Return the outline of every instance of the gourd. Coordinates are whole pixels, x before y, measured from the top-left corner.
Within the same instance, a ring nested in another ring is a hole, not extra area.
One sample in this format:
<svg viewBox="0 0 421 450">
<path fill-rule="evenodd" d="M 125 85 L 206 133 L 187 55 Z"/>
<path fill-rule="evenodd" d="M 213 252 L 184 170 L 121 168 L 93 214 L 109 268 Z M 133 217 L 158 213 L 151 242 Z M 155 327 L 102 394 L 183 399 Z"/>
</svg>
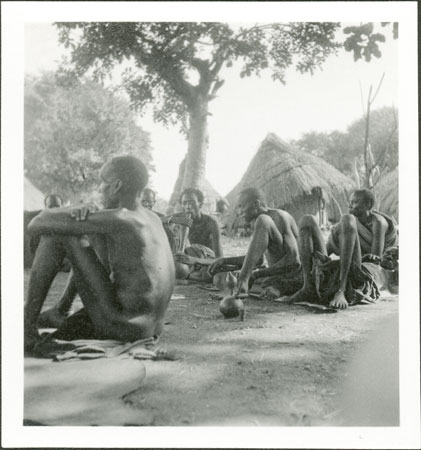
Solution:
<svg viewBox="0 0 421 450">
<path fill-rule="evenodd" d="M 238 317 L 242 320 L 244 320 L 244 315 L 245 311 L 243 302 L 238 298 L 234 295 L 234 291 L 237 285 L 237 280 L 234 275 L 230 272 L 228 272 L 226 278 L 226 287 L 230 290 L 230 294 L 223 298 L 219 305 L 219 311 L 223 314 L 225 318 L 233 318 Z"/>
</svg>

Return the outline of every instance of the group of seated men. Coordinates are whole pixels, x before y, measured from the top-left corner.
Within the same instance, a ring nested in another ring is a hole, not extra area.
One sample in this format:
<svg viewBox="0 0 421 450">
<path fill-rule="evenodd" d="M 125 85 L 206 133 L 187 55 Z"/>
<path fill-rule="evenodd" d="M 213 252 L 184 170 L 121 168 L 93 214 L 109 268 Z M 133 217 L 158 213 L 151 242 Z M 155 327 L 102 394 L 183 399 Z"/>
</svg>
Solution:
<svg viewBox="0 0 421 450">
<path fill-rule="evenodd" d="M 31 272 L 24 312 L 25 351 L 31 353 L 42 340 L 38 331 L 39 326 L 58 327 L 49 338 L 69 340 L 76 339 L 111 339 L 130 342 L 162 333 L 165 313 L 174 288 L 176 278 L 211 281 L 215 274 L 228 270 L 239 270 L 236 295 L 270 287 L 286 302 L 303 301 L 326 302 L 330 308 L 344 308 L 362 298 L 371 301 L 377 300 L 381 287 L 396 291 L 398 254 L 396 228 L 388 216 L 373 210 L 374 198 L 370 190 L 358 190 L 352 194 L 349 214 L 343 215 L 339 223 L 333 227 L 326 246 L 315 218 L 309 215 L 301 218 L 298 228 L 292 216 L 286 211 L 268 208 L 261 193 L 255 188 L 244 189 L 239 195 L 237 202 L 238 213 L 246 223 L 253 223 L 253 233 L 245 256 L 223 257 L 218 221 L 201 211 L 204 199 L 201 190 L 187 188 L 179 198 L 183 211 L 166 217 L 153 211 L 156 198 L 155 193 L 146 187 L 149 173 L 143 163 L 133 156 L 121 156 L 113 159 L 102 167 L 99 175 L 103 209 L 90 205 L 46 209 L 32 219 L 27 230 L 39 240 Z M 72 267 L 63 296 L 58 304 L 41 314 L 41 310 L 53 281 L 66 256 Z M 73 314 L 68 314 L 77 293 L 80 297 L 84 307 Z M 336 254 L 340 259 L 330 260 L 330 254 Z M 268 264 L 262 267 L 263 256 Z"/>
</svg>

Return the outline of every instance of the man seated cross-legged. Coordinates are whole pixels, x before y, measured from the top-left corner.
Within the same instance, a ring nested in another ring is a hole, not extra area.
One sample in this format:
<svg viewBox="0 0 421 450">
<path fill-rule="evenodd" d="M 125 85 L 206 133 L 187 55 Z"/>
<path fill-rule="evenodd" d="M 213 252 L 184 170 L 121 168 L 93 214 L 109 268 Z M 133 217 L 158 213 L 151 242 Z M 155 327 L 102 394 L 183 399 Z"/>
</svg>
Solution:
<svg viewBox="0 0 421 450">
<path fill-rule="evenodd" d="M 399 258 L 397 233 L 392 219 L 384 214 L 373 210 L 374 196 L 371 191 L 364 189 L 353 192 L 350 202 L 350 213 L 342 216 L 340 222 L 333 227 L 326 246 L 314 215 L 307 215 L 302 218 L 299 225 L 299 246 L 303 272 L 304 286 L 292 296 L 284 299 L 286 301 L 297 302 L 304 301 L 311 302 L 315 300 L 334 308 L 343 309 L 362 300 L 373 302 L 379 298 L 379 290 L 386 289 L 395 294 L 398 289 L 398 262 Z M 339 260 L 331 260 L 326 256 L 333 254 L 340 256 Z"/>
<path fill-rule="evenodd" d="M 30 278 L 24 315 L 25 349 L 31 352 L 41 340 L 37 328 L 37 323 L 43 304 L 63 258 L 67 256 L 71 262 L 75 288 L 80 295 L 84 308 L 65 320 L 52 336 L 58 339 L 112 339 L 129 342 L 161 334 L 164 317 L 173 289 L 175 280 L 174 262 L 168 241 L 159 218 L 140 204 L 140 195 L 148 180 L 148 173 L 143 163 L 135 157 L 124 156 L 115 158 L 103 167 L 100 174 L 101 182 L 100 188 L 105 209 L 100 211 L 85 205 L 76 207 L 59 208 L 45 211 L 32 220 L 29 226 L 30 233 L 41 236 Z M 89 243 L 93 237 L 95 241 L 95 252 Z"/>
<path fill-rule="evenodd" d="M 203 213 L 201 209 L 204 202 L 204 195 L 199 189 L 191 188 L 187 188 L 182 193 L 180 197 L 180 203 L 184 212 L 174 214 L 171 218 L 171 223 L 183 224 L 182 219 L 187 226 L 182 229 L 179 237 L 181 241 L 179 251 L 175 256 L 177 279 L 188 279 L 198 281 L 211 281 L 211 278 L 207 272 L 208 265 L 213 262 L 215 258 L 219 258 L 223 256 L 223 251 L 221 241 L 221 235 L 219 225 L 216 219 L 207 214 Z M 188 225 L 186 221 L 187 217 L 191 221 Z M 184 246 L 184 238 L 188 244 Z M 187 230 L 187 235 L 183 235 Z"/>
<path fill-rule="evenodd" d="M 296 290 L 297 282 L 300 287 L 302 281 L 299 254 L 296 238 L 298 234 L 297 226 L 292 216 L 284 210 L 268 208 L 261 192 L 255 188 L 247 188 L 240 192 L 237 203 L 237 210 L 239 214 L 246 223 L 254 223 L 254 230 L 245 256 L 220 258 L 210 266 L 209 271 L 212 275 L 225 270 L 229 266 L 241 268 L 239 275 L 237 287 L 237 295 L 247 293 L 250 286 L 261 283 L 263 288 L 273 287 L 279 291 L 278 295 L 288 293 L 291 289 L 287 286 L 292 286 L 292 292 Z M 265 255 L 269 268 L 256 269 L 262 261 Z"/>
</svg>

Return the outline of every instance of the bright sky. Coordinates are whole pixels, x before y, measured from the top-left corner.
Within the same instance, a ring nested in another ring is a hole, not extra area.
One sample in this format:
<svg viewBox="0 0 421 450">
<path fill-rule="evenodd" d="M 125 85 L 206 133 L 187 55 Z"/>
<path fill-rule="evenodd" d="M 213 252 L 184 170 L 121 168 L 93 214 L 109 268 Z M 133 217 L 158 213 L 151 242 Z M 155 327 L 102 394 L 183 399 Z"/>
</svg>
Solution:
<svg viewBox="0 0 421 450">
<path fill-rule="evenodd" d="M 374 105 L 375 108 L 387 105 L 398 105 L 397 89 L 398 85 L 397 42 L 389 38 L 382 48 L 382 58 L 368 63 L 361 61 L 355 63 L 350 53 L 343 52 L 337 57 L 331 57 L 323 67 L 312 76 L 308 74 L 302 75 L 292 69 L 288 73 L 286 86 L 271 80 L 269 71 L 259 77 L 241 79 L 235 67 L 222 72 L 225 83 L 219 92 L 219 97 L 211 103 L 210 110 L 212 114 L 209 119 L 209 149 L 207 161 L 207 178 L 221 195 L 226 195 L 239 181 L 262 141 L 269 132 L 274 132 L 284 140 L 297 139 L 303 132 L 318 131 L 344 130 L 354 120 L 362 116 L 360 82 L 366 98 L 370 84 L 376 87 L 384 71 L 385 78 Z M 150 115 L 144 115 L 138 123 L 151 134 L 154 163 L 157 171 L 152 177 L 153 186 L 163 198 L 169 199 L 178 173 L 178 166 L 187 151 L 187 143 L 176 128 L 167 129 L 154 123 Z M 53 25 L 45 23 L 25 24 L 25 73 L 37 74 L 41 71 L 56 69 L 65 49 L 57 43 L 57 32 Z"/>
</svg>

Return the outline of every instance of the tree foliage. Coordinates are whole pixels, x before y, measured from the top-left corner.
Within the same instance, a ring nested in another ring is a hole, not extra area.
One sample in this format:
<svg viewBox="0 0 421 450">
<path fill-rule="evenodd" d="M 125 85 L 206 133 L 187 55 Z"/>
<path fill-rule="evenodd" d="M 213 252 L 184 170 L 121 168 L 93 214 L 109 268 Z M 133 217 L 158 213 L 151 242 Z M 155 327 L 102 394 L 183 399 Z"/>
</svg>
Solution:
<svg viewBox="0 0 421 450">
<path fill-rule="evenodd" d="M 362 117 L 348 126 L 346 132 L 334 131 L 329 133 L 312 131 L 303 134 L 301 138 L 292 143 L 300 149 L 320 157 L 328 162 L 347 175 L 351 175 L 353 171 L 354 161 L 357 157 L 359 167 L 363 165 L 363 158 L 366 118 Z M 393 107 L 383 107 L 371 112 L 370 125 L 370 143 L 375 162 L 378 164 L 381 173 L 388 172 L 394 169 L 398 164 L 399 143 L 398 132 L 398 113 Z"/>
<path fill-rule="evenodd" d="M 242 61 L 240 77 L 258 75 L 263 69 L 271 69 L 273 79 L 285 82 L 286 69 L 294 64 L 299 72 L 313 72 L 331 53 L 335 53 L 340 45 L 333 39 L 338 23 L 300 23 L 259 25 L 249 28 L 241 27 L 237 30 L 224 23 L 59 23 L 60 42 L 71 49 L 70 68 L 72 73 L 81 76 L 91 69 L 95 79 L 104 79 L 114 66 L 127 60 L 132 63 L 122 76 L 133 105 L 140 111 L 144 111 L 146 106 L 152 106 L 154 119 L 164 125 L 179 124 L 184 132 L 188 131 L 188 116 L 194 109 L 199 98 L 205 101 L 212 101 L 224 82 L 220 75 L 221 67 L 231 67 L 234 61 Z"/>
<path fill-rule="evenodd" d="M 46 73 L 39 77 L 25 78 L 25 119 L 24 142 L 25 150 L 24 163 L 26 176 L 45 192 L 58 192 L 72 201 L 79 200 L 84 196 L 89 196 L 96 188 L 98 181 L 98 172 L 104 162 L 117 155 L 128 154 L 140 157 L 150 169 L 153 169 L 149 135 L 136 124 L 128 102 L 90 80 L 74 81 L 71 86 L 58 85 L 55 73 Z"/>
<path fill-rule="evenodd" d="M 186 166 L 182 187 L 198 187 L 204 178 L 208 143 L 207 117 L 209 113 L 209 102 L 215 99 L 224 83 L 220 69 L 232 67 L 235 61 L 240 70 L 239 77 L 258 75 L 264 70 L 270 70 L 273 79 L 285 83 L 287 69 L 294 67 L 301 73 L 312 73 L 341 48 L 354 52 L 354 59 L 377 57 L 381 55 L 378 43 L 384 40 L 384 35 L 375 32 L 373 24 L 364 24 L 344 30 L 349 36 L 344 42 L 337 36 L 342 24 L 331 22 L 301 22 L 258 24 L 247 27 L 230 25 L 225 23 L 187 22 L 100 22 L 78 23 L 56 23 L 59 31 L 59 41 L 70 50 L 70 58 L 62 69 L 62 74 L 80 77 L 91 71 L 95 80 L 102 80 L 113 73 L 115 67 L 125 65 L 123 84 L 130 97 L 132 106 L 142 113 L 149 106 L 152 110 L 154 120 L 166 126 L 175 124 L 187 135 L 188 143 Z"/>
<path fill-rule="evenodd" d="M 340 24 L 332 22 L 306 22 L 280 23 L 234 28 L 225 23 L 111 22 L 69 23 L 57 23 L 60 42 L 72 50 L 68 68 L 78 76 L 84 75 L 90 68 L 95 79 L 104 79 L 116 65 L 128 61 L 133 64 L 124 73 L 124 84 L 135 107 L 142 112 L 146 106 L 152 106 L 155 120 L 164 124 L 180 124 L 184 132 L 188 128 L 187 113 L 193 108 L 199 95 L 204 94 L 209 101 L 214 99 L 224 82 L 220 75 L 222 66 L 231 67 L 234 61 L 241 61 L 240 77 L 259 75 L 262 70 L 270 69 L 274 79 L 285 83 L 286 71 L 292 65 L 301 73 L 310 72 L 321 66 L 328 56 L 337 52 L 343 45 L 345 50 L 354 52 L 354 59 L 377 57 L 382 56 L 377 42 L 384 42 L 384 35 L 374 31 L 373 22 L 344 28 L 344 33 L 349 35 L 343 44 L 338 40 L 335 33 L 340 29 Z"/>
</svg>

